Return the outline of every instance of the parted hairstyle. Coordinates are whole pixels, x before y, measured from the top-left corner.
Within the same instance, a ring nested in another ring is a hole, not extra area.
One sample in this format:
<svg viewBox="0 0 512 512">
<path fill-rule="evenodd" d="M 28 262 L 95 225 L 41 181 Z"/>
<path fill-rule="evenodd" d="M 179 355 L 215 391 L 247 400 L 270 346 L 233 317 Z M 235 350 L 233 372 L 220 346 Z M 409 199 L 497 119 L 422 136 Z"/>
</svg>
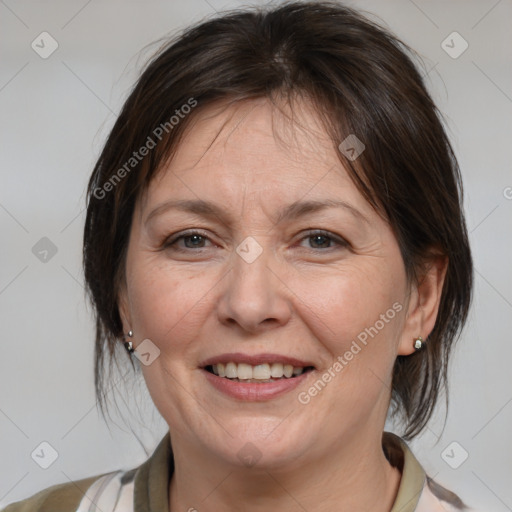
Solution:
<svg viewBox="0 0 512 512">
<path fill-rule="evenodd" d="M 95 390 L 103 414 L 110 371 L 119 351 L 129 358 L 120 341 L 124 335 L 118 307 L 118 294 L 125 275 L 125 261 L 135 203 L 161 168 L 170 162 L 186 127 L 199 112 L 220 101 L 228 105 L 241 101 L 264 98 L 274 103 L 297 108 L 297 99 L 307 100 L 315 109 L 351 179 L 372 207 L 390 223 L 398 242 L 409 282 L 419 282 L 434 253 L 447 256 L 448 264 L 436 323 L 422 350 L 408 356 L 398 356 L 394 365 L 390 409 L 403 420 L 403 436 L 408 440 L 423 431 L 442 392 L 447 388 L 448 358 L 466 320 L 471 300 L 473 276 L 472 260 L 462 206 L 462 184 L 458 165 L 443 125 L 441 115 L 428 92 L 413 51 L 383 27 L 353 9 L 332 1 L 288 2 L 276 6 L 252 7 L 225 12 L 192 26 L 165 42 L 144 68 L 109 135 L 89 180 L 83 244 L 83 261 L 87 293 L 95 316 Z M 366 148 L 355 160 L 337 148 L 352 133 Z"/>
</svg>

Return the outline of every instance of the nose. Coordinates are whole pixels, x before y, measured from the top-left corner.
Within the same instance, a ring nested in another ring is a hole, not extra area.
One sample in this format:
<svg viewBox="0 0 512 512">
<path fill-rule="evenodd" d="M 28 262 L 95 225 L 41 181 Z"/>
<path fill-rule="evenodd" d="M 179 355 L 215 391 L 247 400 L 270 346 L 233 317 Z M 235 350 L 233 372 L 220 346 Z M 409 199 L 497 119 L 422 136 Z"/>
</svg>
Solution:
<svg viewBox="0 0 512 512">
<path fill-rule="evenodd" d="M 255 261 L 248 262 L 237 253 L 233 253 L 233 262 L 232 271 L 228 273 L 223 281 L 225 286 L 217 308 L 219 319 L 223 324 L 239 326 L 242 330 L 254 333 L 285 325 L 291 317 L 290 290 L 287 286 L 285 276 L 279 273 L 278 266 L 271 256 L 271 250 L 265 249 Z"/>
</svg>

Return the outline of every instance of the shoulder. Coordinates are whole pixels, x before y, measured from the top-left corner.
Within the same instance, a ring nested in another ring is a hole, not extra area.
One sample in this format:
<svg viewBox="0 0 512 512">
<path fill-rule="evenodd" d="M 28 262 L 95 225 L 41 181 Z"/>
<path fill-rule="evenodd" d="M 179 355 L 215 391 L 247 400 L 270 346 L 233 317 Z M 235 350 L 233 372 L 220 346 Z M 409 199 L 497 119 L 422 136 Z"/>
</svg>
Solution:
<svg viewBox="0 0 512 512">
<path fill-rule="evenodd" d="M 168 431 L 155 450 L 152 456 L 139 466 L 125 470 L 119 470 L 49 487 L 23 500 L 10 504 L 0 512 L 88 512 L 94 510 L 105 512 L 132 512 L 136 510 L 149 510 L 154 508 L 153 504 L 167 503 L 168 484 L 170 473 L 173 469 L 173 461 L 169 433 Z"/>
<path fill-rule="evenodd" d="M 383 437 L 383 446 L 385 454 L 392 466 L 396 467 L 402 472 L 402 477 L 394 506 L 391 512 L 457 512 L 475 510 L 469 508 L 456 494 L 445 488 L 426 474 L 423 468 L 403 439 L 386 431 Z"/>
<path fill-rule="evenodd" d="M 90 477 L 75 481 L 54 485 L 42 490 L 31 496 L 23 500 L 11 503 L 0 512 L 75 512 L 78 508 L 87 491 L 96 483 L 102 479 L 116 473 L 108 473 Z"/>
<path fill-rule="evenodd" d="M 425 511 L 432 512 L 436 511 L 445 512 L 454 512 L 475 510 L 469 508 L 456 494 L 442 486 L 431 478 L 427 477 L 424 489 L 418 504 L 418 512 Z"/>
</svg>

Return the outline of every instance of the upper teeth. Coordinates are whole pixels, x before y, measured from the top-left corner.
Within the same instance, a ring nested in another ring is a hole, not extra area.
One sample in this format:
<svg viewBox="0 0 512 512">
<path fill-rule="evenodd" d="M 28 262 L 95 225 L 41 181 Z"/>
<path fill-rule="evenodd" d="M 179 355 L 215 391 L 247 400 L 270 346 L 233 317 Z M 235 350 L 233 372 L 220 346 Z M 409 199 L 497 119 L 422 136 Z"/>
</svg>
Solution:
<svg viewBox="0 0 512 512">
<path fill-rule="evenodd" d="M 292 375 L 300 375 L 304 369 L 303 367 L 295 367 L 289 364 L 274 363 L 270 364 L 265 363 L 253 366 L 248 364 L 242 363 L 237 364 L 232 361 L 226 364 L 220 363 L 212 366 L 213 373 L 221 377 L 233 378 L 237 378 L 241 380 L 248 380 L 252 379 L 267 380 L 271 378 L 292 377 Z"/>
</svg>

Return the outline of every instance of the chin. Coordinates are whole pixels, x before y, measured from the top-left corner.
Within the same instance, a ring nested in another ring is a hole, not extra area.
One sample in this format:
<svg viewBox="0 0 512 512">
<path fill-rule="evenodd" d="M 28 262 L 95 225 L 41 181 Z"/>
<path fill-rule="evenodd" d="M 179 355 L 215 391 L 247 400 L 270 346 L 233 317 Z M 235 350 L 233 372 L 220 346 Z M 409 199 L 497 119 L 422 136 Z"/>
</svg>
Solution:
<svg viewBox="0 0 512 512">
<path fill-rule="evenodd" d="M 222 422 L 226 429 L 218 433 L 220 437 L 216 440 L 209 438 L 211 443 L 210 449 L 229 464 L 242 467 L 266 469 L 275 469 L 285 467 L 298 459 L 316 441 L 307 439 L 303 434 L 311 431 L 311 425 L 286 424 L 285 415 L 278 418 L 274 417 L 250 417 L 243 419 L 237 418 L 232 422 Z"/>
</svg>

